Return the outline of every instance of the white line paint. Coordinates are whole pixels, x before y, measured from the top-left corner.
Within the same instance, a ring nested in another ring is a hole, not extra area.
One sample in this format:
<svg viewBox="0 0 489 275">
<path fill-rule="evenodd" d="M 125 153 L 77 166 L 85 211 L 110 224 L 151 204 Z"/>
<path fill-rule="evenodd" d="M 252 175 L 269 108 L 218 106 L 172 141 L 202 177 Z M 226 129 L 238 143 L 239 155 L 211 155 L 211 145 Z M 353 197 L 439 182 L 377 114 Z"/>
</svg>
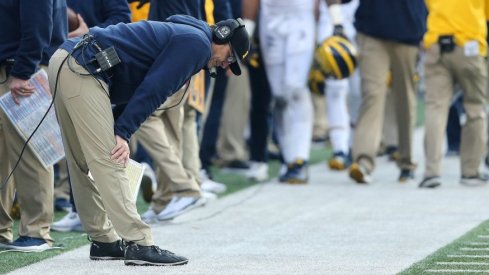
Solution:
<svg viewBox="0 0 489 275">
<path fill-rule="evenodd" d="M 463 247 L 458 250 L 467 251 L 489 251 L 489 248 L 475 248 Z"/>
<path fill-rule="evenodd" d="M 489 270 L 482 270 L 472 269 L 468 270 L 462 269 L 453 270 L 449 269 L 427 269 L 429 270 L 425 270 L 425 272 L 434 273 L 489 273 Z"/>
<path fill-rule="evenodd" d="M 489 258 L 489 255 L 447 255 L 447 257 L 452 258 Z"/>
<path fill-rule="evenodd" d="M 467 245 L 489 245 L 489 242 L 466 242 L 468 243 L 464 243 Z"/>
<path fill-rule="evenodd" d="M 489 235 L 478 235 L 478 238 L 482 238 L 489 239 Z"/>
<path fill-rule="evenodd" d="M 441 265 L 472 265 L 485 266 L 489 266 L 489 262 L 436 262 L 436 264 Z"/>
</svg>

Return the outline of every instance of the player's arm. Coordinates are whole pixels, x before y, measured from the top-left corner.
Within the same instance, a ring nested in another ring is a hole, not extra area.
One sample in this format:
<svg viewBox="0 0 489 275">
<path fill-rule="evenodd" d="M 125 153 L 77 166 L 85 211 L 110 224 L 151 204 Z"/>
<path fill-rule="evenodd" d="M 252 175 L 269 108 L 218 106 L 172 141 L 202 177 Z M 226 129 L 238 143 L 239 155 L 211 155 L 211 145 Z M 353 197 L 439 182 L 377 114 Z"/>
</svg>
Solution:
<svg viewBox="0 0 489 275">
<path fill-rule="evenodd" d="M 256 26 L 255 22 L 257 18 L 258 10 L 260 4 L 260 0 L 245 0 L 247 1 L 242 1 L 242 16 L 245 24 L 246 30 L 247 30 L 250 37 L 252 37 L 254 32 L 255 26 Z"/>
<path fill-rule="evenodd" d="M 343 16 L 341 8 L 342 0 L 325 0 L 327 5 L 328 5 L 328 10 L 333 27 L 333 35 L 336 35 L 346 37 L 344 33 L 343 22 Z"/>
</svg>

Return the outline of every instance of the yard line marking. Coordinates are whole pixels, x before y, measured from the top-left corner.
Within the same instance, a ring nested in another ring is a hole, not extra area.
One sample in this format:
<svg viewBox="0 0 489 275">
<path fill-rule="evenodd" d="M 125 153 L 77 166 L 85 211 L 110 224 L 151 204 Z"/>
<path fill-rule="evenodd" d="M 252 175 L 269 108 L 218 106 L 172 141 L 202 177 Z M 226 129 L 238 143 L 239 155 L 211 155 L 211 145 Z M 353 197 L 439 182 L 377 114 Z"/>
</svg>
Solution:
<svg viewBox="0 0 489 275">
<path fill-rule="evenodd" d="M 436 262 L 436 264 L 441 265 L 474 265 L 485 266 L 489 266 L 489 263 L 487 262 Z"/>
<path fill-rule="evenodd" d="M 455 270 L 447 269 L 427 269 L 429 270 L 425 270 L 425 272 L 436 273 L 463 273 L 467 272 L 476 273 L 489 273 L 489 270 L 482 270 L 472 269 L 468 270 L 460 269 Z"/>
<path fill-rule="evenodd" d="M 458 250 L 467 251 L 489 251 L 489 248 L 475 248 L 463 247 Z"/>
<path fill-rule="evenodd" d="M 489 242 L 468 242 L 465 244 L 470 245 L 489 245 Z"/>
<path fill-rule="evenodd" d="M 484 238 L 489 239 L 489 235 L 479 235 L 476 237 L 480 238 Z"/>
<path fill-rule="evenodd" d="M 447 255 L 447 257 L 452 258 L 489 258 L 489 255 Z"/>
</svg>

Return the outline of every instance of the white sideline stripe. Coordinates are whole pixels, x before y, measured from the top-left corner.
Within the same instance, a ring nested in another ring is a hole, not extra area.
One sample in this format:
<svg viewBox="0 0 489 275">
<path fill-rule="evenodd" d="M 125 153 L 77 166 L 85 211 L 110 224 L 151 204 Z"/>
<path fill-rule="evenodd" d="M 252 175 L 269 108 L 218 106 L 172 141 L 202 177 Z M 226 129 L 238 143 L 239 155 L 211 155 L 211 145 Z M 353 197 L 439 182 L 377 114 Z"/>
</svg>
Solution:
<svg viewBox="0 0 489 275">
<path fill-rule="evenodd" d="M 425 270 L 425 272 L 436 273 L 465 273 L 469 272 L 474 273 L 489 273 L 489 270 L 483 270 L 471 269 L 467 270 L 461 269 L 454 270 L 446 269 L 427 269 L 429 270 Z"/>
<path fill-rule="evenodd" d="M 460 250 L 465 251 L 489 251 L 489 248 L 475 248 L 463 247 L 461 248 L 460 249 Z"/>
<path fill-rule="evenodd" d="M 489 239 L 489 235 L 478 235 L 478 238 L 484 238 Z"/>
<path fill-rule="evenodd" d="M 468 245 L 489 245 L 489 242 L 467 242 L 469 243 L 465 243 Z"/>
<path fill-rule="evenodd" d="M 488 262 L 436 262 L 436 264 L 441 265 L 475 265 L 484 266 L 488 266 L 489 264 Z"/>
<path fill-rule="evenodd" d="M 447 255 L 447 257 L 452 258 L 489 258 L 489 255 Z"/>
</svg>

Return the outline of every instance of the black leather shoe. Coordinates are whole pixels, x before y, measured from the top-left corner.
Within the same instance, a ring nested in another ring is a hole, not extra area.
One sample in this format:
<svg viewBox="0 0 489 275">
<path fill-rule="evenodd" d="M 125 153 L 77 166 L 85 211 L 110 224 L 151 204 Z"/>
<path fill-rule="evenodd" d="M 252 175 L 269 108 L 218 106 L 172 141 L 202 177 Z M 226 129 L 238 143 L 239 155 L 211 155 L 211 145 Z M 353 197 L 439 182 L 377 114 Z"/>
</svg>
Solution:
<svg viewBox="0 0 489 275">
<path fill-rule="evenodd" d="M 414 171 L 410 169 L 401 169 L 400 175 L 399 178 L 399 182 L 403 183 L 413 179 L 415 178 L 414 173 Z"/>
<path fill-rule="evenodd" d="M 110 243 L 96 242 L 98 241 L 92 241 L 90 249 L 90 260 L 124 260 L 124 253 L 126 245 L 123 240 L 118 240 L 118 241 Z"/>
<path fill-rule="evenodd" d="M 182 256 L 179 256 L 169 251 L 160 249 L 158 246 L 144 246 L 131 243 L 127 248 L 125 254 L 125 265 L 140 265 L 163 266 L 168 266 L 183 265 L 188 263 L 188 259 Z"/>
</svg>

